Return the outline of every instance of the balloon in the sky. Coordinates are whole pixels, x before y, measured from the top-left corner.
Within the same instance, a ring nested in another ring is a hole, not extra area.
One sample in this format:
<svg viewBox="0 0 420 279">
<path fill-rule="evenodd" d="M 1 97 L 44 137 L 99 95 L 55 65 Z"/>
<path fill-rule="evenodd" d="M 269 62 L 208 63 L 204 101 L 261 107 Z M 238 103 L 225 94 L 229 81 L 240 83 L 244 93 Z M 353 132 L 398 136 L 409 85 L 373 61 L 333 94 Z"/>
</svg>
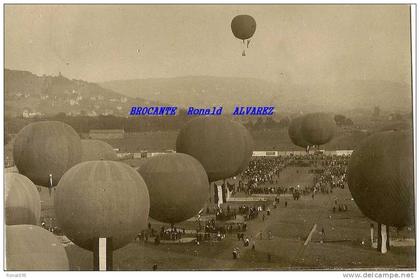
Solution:
<svg viewBox="0 0 420 279">
<path fill-rule="evenodd" d="M 243 41 L 244 46 L 245 44 L 245 40 L 249 40 L 247 42 L 247 47 L 249 46 L 250 40 L 250 39 L 254 34 L 256 30 L 256 22 L 254 18 L 252 16 L 248 15 L 239 15 L 234 17 L 231 23 L 231 30 L 235 37 Z M 244 50 L 242 55 L 245 56 L 245 50 Z"/>
<path fill-rule="evenodd" d="M 414 224 L 414 186 L 413 135 L 411 131 L 388 131 L 376 133 L 365 139 L 355 150 L 352 154 L 348 169 L 348 180 L 349 188 L 356 203 L 362 212 L 369 218 L 382 224 L 399 227 Z"/>
<path fill-rule="evenodd" d="M 320 145 L 328 143 L 334 136 L 336 127 L 336 123 L 331 115 L 324 113 L 311 113 L 306 115 L 305 115 L 302 121 L 301 126 L 301 131 L 304 140 L 308 142 L 312 145 Z"/>
<path fill-rule="evenodd" d="M 5 211 L 6 225 L 32 224 L 35 225 L 39 224 L 41 212 L 41 202 L 39 193 L 35 185 L 26 177 L 17 173 L 5 173 Z"/>
<path fill-rule="evenodd" d="M 311 145 L 311 144 L 304 139 L 302 134 L 301 127 L 303 119 L 303 116 L 299 116 L 301 117 L 294 118 L 289 125 L 288 132 L 289 137 L 293 143 L 297 146 L 305 148 Z"/>
<path fill-rule="evenodd" d="M 149 213 L 150 204 L 148 190 L 143 178 L 132 168 L 124 163 L 112 161 L 88 161 L 76 165 L 65 173 L 59 183 L 55 192 L 55 211 L 58 224 L 68 238 L 77 245 L 88 250 L 93 250 L 93 243 L 96 238 L 112 238 L 112 250 L 120 248 L 132 241 L 139 232 L 146 227 Z"/>
<path fill-rule="evenodd" d="M 155 219 L 162 222 L 173 224 L 186 220 L 194 216 L 203 208 L 208 196 L 208 188 L 209 184 L 207 175 L 203 167 L 200 162 L 190 155 L 178 153 L 157 156 L 147 159 L 145 163 L 140 167 L 138 171 L 144 179 L 148 188 L 150 196 L 150 216 Z"/>
<path fill-rule="evenodd" d="M 248 15 L 238 15 L 233 18 L 233 19 L 231 23 L 231 28 L 233 33 L 235 37 L 241 40 L 246 40 L 251 38 L 254 34 L 256 30 L 256 22 L 254 18 L 252 16 Z"/>
<path fill-rule="evenodd" d="M 79 136 L 72 127 L 62 122 L 54 121 L 40 121 L 25 126 L 17 135 L 14 143 L 13 156 L 16 165 L 20 173 L 26 176 L 37 185 L 49 187 L 50 181 L 50 173 L 52 176 L 52 186 L 56 185 L 64 173 L 71 167 L 80 162 L 82 149 L 81 145 L 81 141 Z"/>
<path fill-rule="evenodd" d="M 116 152 L 113 150 L 112 146 L 105 142 L 98 140 L 83 140 L 81 141 L 82 145 L 82 157 L 81 162 L 87 161 L 104 160 L 109 160 L 114 161 L 118 159 Z"/>
<path fill-rule="evenodd" d="M 64 247 L 57 237 L 52 233 L 40 227 L 33 225 L 14 225 L 12 226 L 6 226 L 6 250 L 6 265 L 5 269 L 9 271 L 23 271 L 27 270 L 34 271 L 62 271 L 69 270 L 69 262 Z"/>
</svg>

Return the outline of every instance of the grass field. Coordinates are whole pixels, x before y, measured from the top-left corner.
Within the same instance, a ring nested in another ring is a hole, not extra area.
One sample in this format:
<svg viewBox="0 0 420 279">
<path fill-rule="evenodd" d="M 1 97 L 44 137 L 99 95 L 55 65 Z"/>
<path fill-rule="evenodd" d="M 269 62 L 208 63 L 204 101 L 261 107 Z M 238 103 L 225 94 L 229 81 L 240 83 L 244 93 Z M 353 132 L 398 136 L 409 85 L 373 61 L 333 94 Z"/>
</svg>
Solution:
<svg viewBox="0 0 420 279">
<path fill-rule="evenodd" d="M 157 264 L 159 270 L 279 270 L 324 269 L 348 270 L 353 269 L 415 269 L 415 247 L 392 247 L 388 253 L 383 255 L 370 247 L 370 225 L 371 221 L 364 217 L 352 200 L 350 192 L 346 189 L 334 189 L 333 194 L 317 194 L 313 200 L 310 196 L 305 196 L 296 202 L 290 198 L 282 198 L 280 205 L 277 209 L 272 209 L 272 214 L 263 221 L 260 217 L 248 222 L 248 230 L 245 234 L 256 241 L 256 251 L 244 246 L 237 239 L 235 234 L 228 235 L 223 241 L 203 242 L 199 245 L 193 244 L 161 244 L 157 246 L 149 243 L 139 242 L 134 242 L 114 252 L 114 270 L 151 270 L 153 265 Z M 92 270 L 92 253 L 74 245 L 66 247 L 72 270 Z M 279 182 L 294 185 L 312 180 L 312 175 L 302 169 L 297 173 L 294 167 L 282 172 Z M 332 209 L 335 198 L 340 202 L 348 205 L 348 211 L 333 213 Z M 303 245 L 315 223 L 317 228 L 308 246 Z M 409 237 L 414 238 L 414 232 L 407 230 L 398 232 L 398 237 Z M 235 260 L 231 256 L 234 247 L 240 247 L 240 258 Z M 325 243 L 320 243 L 322 227 L 325 232 Z M 395 229 L 391 229 L 391 238 L 396 237 L 397 233 Z M 288 199 L 288 206 L 284 207 L 284 199 Z M 267 236 L 269 231 L 273 237 L 270 241 Z M 158 230 L 160 224 L 154 224 Z M 268 254 L 272 256 L 268 261 Z"/>
</svg>

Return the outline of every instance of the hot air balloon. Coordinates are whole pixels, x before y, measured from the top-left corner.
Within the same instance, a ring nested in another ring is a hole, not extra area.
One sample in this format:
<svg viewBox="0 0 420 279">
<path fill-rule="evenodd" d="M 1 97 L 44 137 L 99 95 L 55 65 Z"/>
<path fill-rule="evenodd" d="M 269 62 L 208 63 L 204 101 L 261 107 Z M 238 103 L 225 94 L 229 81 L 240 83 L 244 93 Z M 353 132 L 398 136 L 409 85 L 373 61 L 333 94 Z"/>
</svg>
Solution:
<svg viewBox="0 0 420 279">
<path fill-rule="evenodd" d="M 414 196 L 413 155 L 413 139 L 411 131 L 388 131 L 374 134 L 364 140 L 353 152 L 349 163 L 348 174 L 348 182 L 351 193 L 356 203 L 364 215 L 381 224 L 392 226 L 400 227 L 414 224 Z"/>
<path fill-rule="evenodd" d="M 249 151 L 245 145 L 245 141 L 241 140 L 243 134 L 234 122 L 224 117 L 201 117 L 189 121 L 181 130 L 177 137 L 176 146 L 176 152 L 185 153 L 190 155 L 197 159 L 202 164 L 208 176 L 210 182 L 231 177 L 238 173 L 238 172 L 244 164 L 244 161 Z"/>
<path fill-rule="evenodd" d="M 103 160 L 107 160 L 114 161 L 118 159 L 117 155 L 112 146 L 105 142 L 98 140 L 83 140 L 81 141 L 82 147 L 82 154 L 81 161 L 83 162 L 88 161 Z"/>
<path fill-rule="evenodd" d="M 244 157 L 241 166 L 238 170 L 234 175 L 236 175 L 242 173 L 248 166 L 250 160 L 251 160 L 254 148 L 254 142 L 252 136 L 246 127 L 244 126 L 240 123 L 233 121 L 234 124 L 238 126 L 238 128 L 242 134 L 242 140 L 244 141 L 245 147 L 245 153 L 243 153 Z"/>
<path fill-rule="evenodd" d="M 17 135 L 14 144 L 13 155 L 15 163 L 20 173 L 26 176 L 37 185 L 49 187 L 57 184 L 63 174 L 71 167 L 80 162 L 81 158 L 81 141 L 79 136 L 72 127 L 64 123 L 56 121 L 42 121 L 29 124 L 22 129 Z M 49 178 L 51 173 L 52 179 Z"/>
<path fill-rule="evenodd" d="M 11 226 L 6 226 L 6 265 L 5 269 L 8 271 L 60 271 L 69 270 L 69 264 L 66 252 L 63 246 L 55 235 L 48 231 L 40 227 L 32 225 L 15 225 Z"/>
<path fill-rule="evenodd" d="M 155 219 L 162 222 L 173 224 L 186 220 L 194 216 L 203 208 L 205 203 L 208 198 L 208 177 L 203 167 L 200 162 L 190 155 L 179 153 L 174 153 L 157 156 L 150 158 L 140 167 L 138 171 L 144 179 L 149 190 L 150 198 L 150 216 Z"/>
<path fill-rule="evenodd" d="M 41 202 L 39 193 L 35 185 L 26 177 L 17 173 L 5 173 L 5 211 L 6 225 L 10 225 L 29 224 L 38 225 L 40 220 L 41 210 Z"/>
<path fill-rule="evenodd" d="M 334 136 L 335 132 L 336 124 L 332 116 L 325 113 L 311 113 L 304 116 L 301 125 L 301 132 L 304 140 L 308 142 L 312 145 L 320 145 L 328 143 Z"/>
<path fill-rule="evenodd" d="M 288 133 L 289 137 L 293 143 L 297 146 L 301 147 L 306 148 L 311 145 L 311 144 L 304 139 L 302 134 L 301 129 L 302 122 L 304 117 L 300 116 L 301 117 L 294 118 L 291 122 L 288 129 Z"/>
<path fill-rule="evenodd" d="M 137 234 L 146 227 L 149 213 L 149 194 L 143 178 L 133 169 L 124 163 L 112 161 L 88 161 L 76 165 L 65 173 L 59 183 L 55 192 L 55 211 L 58 224 L 68 238 L 82 248 L 93 251 L 94 247 L 94 240 L 100 238 L 112 238 L 112 250 L 119 249 L 134 239 Z"/>
<path fill-rule="evenodd" d="M 252 16 L 248 15 L 238 15 L 233 18 L 233 19 L 231 23 L 231 28 L 233 33 L 235 37 L 243 41 L 243 45 L 244 49 L 242 55 L 243 56 L 245 56 L 245 40 L 247 40 L 246 45 L 247 49 L 249 47 L 250 39 L 254 34 L 256 30 L 256 22 L 254 18 Z"/>
</svg>

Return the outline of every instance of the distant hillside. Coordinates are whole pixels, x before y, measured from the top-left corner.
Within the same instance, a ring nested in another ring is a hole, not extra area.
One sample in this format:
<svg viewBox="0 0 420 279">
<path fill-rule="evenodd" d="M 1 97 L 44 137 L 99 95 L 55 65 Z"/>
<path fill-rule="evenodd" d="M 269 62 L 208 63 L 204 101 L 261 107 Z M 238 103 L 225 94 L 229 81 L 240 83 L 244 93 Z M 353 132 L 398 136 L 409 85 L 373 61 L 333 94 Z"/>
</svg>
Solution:
<svg viewBox="0 0 420 279">
<path fill-rule="evenodd" d="M 136 96 L 147 99 L 170 103 L 182 107 L 194 106 L 198 107 L 215 106 L 233 107 L 235 105 L 269 105 L 275 103 L 280 93 L 280 89 L 276 84 L 257 79 L 235 78 L 226 78 L 198 76 L 194 77 L 165 78 L 153 79 L 127 80 L 100 83 L 103 87 L 111 89 L 127 96 L 134 97 Z"/>
<path fill-rule="evenodd" d="M 186 77 L 151 79 L 121 80 L 101 83 L 102 86 L 127 96 L 174 104 L 180 107 L 194 106 L 199 107 L 222 105 L 227 108 L 231 108 L 235 105 L 275 105 L 278 112 L 315 111 L 322 111 L 339 112 L 343 110 L 364 109 L 372 109 L 375 105 L 386 110 L 394 110 L 411 111 L 411 97 L 410 86 L 406 84 L 384 81 L 363 81 L 359 80 L 340 83 L 335 85 L 328 85 L 318 84 L 314 85 L 302 84 L 279 84 L 257 79 L 245 78 L 210 77 L 196 76 L 198 77 Z"/>
<path fill-rule="evenodd" d="M 383 81 L 355 81 L 339 83 L 335 85 L 279 84 L 257 79 L 245 78 L 212 77 L 198 76 L 172 78 L 125 80 L 113 81 L 97 84 L 80 80 L 70 79 L 60 75 L 56 76 L 37 76 L 29 72 L 5 69 L 5 112 L 7 116 L 21 116 L 24 111 L 31 115 L 42 114 L 50 115 L 62 112 L 73 115 L 84 114 L 93 116 L 98 115 L 117 115 L 126 116 L 131 106 L 169 104 L 181 107 L 196 106 L 194 107 L 224 106 L 226 111 L 230 110 L 236 105 L 275 105 L 277 113 L 287 113 L 319 111 L 340 112 L 361 109 L 372 111 L 373 107 L 378 106 L 384 111 L 411 111 L 411 97 L 410 86 L 406 84 Z"/>
<path fill-rule="evenodd" d="M 103 88 L 97 84 L 79 80 L 69 79 L 61 75 L 55 76 L 37 76 L 29 72 L 5 69 L 4 77 L 5 93 L 5 112 L 7 116 L 22 116 L 23 111 L 27 111 L 27 116 L 44 115 L 52 115 L 62 112 L 73 115 L 84 114 L 93 116 L 100 115 L 127 115 L 131 106 L 136 105 L 152 105 L 157 103 L 139 98 L 133 98 L 122 95 L 111 90 Z"/>
</svg>

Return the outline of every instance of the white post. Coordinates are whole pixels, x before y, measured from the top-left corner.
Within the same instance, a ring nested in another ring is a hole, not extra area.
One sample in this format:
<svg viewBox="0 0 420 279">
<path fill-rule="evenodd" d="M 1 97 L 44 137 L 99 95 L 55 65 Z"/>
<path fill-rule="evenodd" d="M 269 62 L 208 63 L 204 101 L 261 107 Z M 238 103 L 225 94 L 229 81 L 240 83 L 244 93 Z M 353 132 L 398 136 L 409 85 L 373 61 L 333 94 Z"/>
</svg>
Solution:
<svg viewBox="0 0 420 279">
<path fill-rule="evenodd" d="M 94 240 L 93 255 L 93 270 L 98 271 L 102 271 L 113 270 L 113 257 L 112 238 L 98 238 Z"/>
<path fill-rule="evenodd" d="M 374 246 L 374 226 L 371 225 L 370 230 L 371 247 L 373 248 Z"/>
<path fill-rule="evenodd" d="M 107 245 L 107 238 L 99 238 L 99 271 L 106 271 L 107 269 L 107 264 L 106 266 L 107 260 L 107 249 L 106 251 Z"/>
<path fill-rule="evenodd" d="M 221 185 L 217 185 L 218 193 L 218 205 L 224 204 L 223 203 L 223 198 L 222 191 L 222 187 Z"/>
<path fill-rule="evenodd" d="M 383 254 L 387 253 L 387 244 L 386 246 L 387 238 L 386 225 L 382 224 L 381 225 L 381 234 L 382 238 L 381 249 L 381 253 Z"/>
</svg>

